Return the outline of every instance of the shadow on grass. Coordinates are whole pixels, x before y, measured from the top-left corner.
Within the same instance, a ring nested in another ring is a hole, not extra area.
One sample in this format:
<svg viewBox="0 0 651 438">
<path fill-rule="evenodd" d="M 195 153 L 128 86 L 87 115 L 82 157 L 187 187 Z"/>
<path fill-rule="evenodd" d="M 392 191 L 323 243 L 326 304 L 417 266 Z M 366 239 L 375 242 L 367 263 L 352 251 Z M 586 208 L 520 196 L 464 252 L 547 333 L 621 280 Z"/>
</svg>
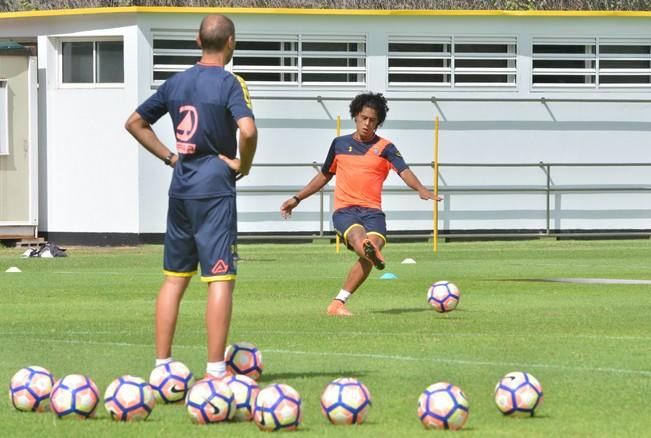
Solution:
<svg viewBox="0 0 651 438">
<path fill-rule="evenodd" d="M 293 372 L 279 373 L 263 374 L 258 381 L 266 383 L 276 382 L 287 379 L 322 377 L 328 377 L 334 380 L 343 376 L 348 377 L 360 378 L 367 375 L 367 371 L 346 371 L 342 373 L 341 371 L 325 371 L 321 372 Z"/>
<path fill-rule="evenodd" d="M 420 307 L 418 308 L 410 308 L 392 309 L 373 311 L 370 313 L 389 314 L 397 314 L 395 315 L 406 313 L 429 312 L 433 311 L 430 309 Z"/>
<path fill-rule="evenodd" d="M 645 279 L 620 279 L 598 278 L 516 278 L 511 278 L 507 279 L 501 279 L 487 280 L 490 281 L 515 282 L 536 282 L 559 283 L 586 284 L 619 284 L 646 285 L 651 284 L 651 280 Z"/>
</svg>

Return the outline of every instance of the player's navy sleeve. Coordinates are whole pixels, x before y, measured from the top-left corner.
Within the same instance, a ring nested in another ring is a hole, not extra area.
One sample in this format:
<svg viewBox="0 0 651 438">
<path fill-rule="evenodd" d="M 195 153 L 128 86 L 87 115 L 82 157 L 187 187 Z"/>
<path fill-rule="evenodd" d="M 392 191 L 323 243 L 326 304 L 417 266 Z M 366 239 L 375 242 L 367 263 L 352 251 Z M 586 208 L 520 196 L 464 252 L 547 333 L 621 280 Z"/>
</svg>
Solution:
<svg viewBox="0 0 651 438">
<path fill-rule="evenodd" d="M 335 165 L 336 149 L 335 151 L 336 138 L 331 144 L 330 148 L 328 152 L 327 156 L 321 169 L 321 171 L 325 176 L 336 174 L 336 163 Z"/>
<path fill-rule="evenodd" d="M 252 110 L 252 105 L 247 85 L 244 79 L 234 74 L 231 82 L 231 86 L 228 95 L 227 106 L 232 115 L 234 120 L 238 120 L 244 117 L 254 117 Z"/>
<path fill-rule="evenodd" d="M 159 87 L 157 91 L 138 107 L 136 111 L 142 118 L 150 124 L 153 124 L 168 112 L 167 99 L 167 81 Z"/>
<path fill-rule="evenodd" d="M 402 156 L 394 144 L 390 144 L 383 150 L 382 156 L 388 160 L 398 174 L 405 170 L 409 168 L 409 167 L 405 162 Z"/>
</svg>

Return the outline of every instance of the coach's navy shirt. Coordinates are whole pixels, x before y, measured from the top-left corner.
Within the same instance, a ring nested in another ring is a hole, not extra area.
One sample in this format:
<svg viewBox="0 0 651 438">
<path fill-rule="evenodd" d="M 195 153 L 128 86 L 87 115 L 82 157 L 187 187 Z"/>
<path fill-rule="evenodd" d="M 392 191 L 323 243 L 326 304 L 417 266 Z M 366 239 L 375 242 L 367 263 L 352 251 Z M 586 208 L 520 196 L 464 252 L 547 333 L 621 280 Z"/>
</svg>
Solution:
<svg viewBox="0 0 651 438">
<path fill-rule="evenodd" d="M 217 196 L 235 196 L 235 173 L 216 155 L 221 154 L 234 159 L 237 152 L 236 121 L 243 117 L 253 117 L 248 89 L 244 80 L 218 66 L 199 63 L 192 67 L 171 77 L 159 87 L 156 93 L 135 110 L 149 123 L 153 124 L 166 113 L 170 114 L 175 131 L 177 152 L 180 157 L 175 166 L 169 192 L 170 197 L 184 199 L 199 199 Z"/>
</svg>

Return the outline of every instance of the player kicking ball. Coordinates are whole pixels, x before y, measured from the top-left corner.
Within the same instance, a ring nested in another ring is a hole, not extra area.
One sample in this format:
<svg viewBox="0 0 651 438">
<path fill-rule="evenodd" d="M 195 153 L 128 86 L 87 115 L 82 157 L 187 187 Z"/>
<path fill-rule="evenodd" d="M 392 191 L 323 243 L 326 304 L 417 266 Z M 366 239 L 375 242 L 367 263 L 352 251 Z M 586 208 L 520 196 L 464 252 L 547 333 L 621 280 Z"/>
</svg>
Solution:
<svg viewBox="0 0 651 438">
<path fill-rule="evenodd" d="M 390 170 L 394 170 L 410 188 L 417 191 L 422 200 L 442 199 L 426 188 L 409 168 L 396 147 L 392 142 L 377 135 L 376 131 L 385 120 L 389 109 L 385 97 L 380 93 L 367 93 L 356 96 L 350 103 L 350 113 L 356 128 L 354 133 L 338 137 L 333 140 L 321 171 L 301 190 L 281 205 L 281 216 L 287 219 L 302 200 L 321 190 L 333 177 L 337 175 L 334 194 L 335 200 L 333 222 L 336 231 L 348 248 L 357 254 L 358 258 L 349 271 L 342 288 L 327 308 L 327 314 L 333 316 L 353 316 L 346 306 L 347 300 L 355 293 L 368 277 L 373 267 L 380 270 L 384 269 L 385 263 L 381 251 L 386 242 L 386 218 L 381 206 L 382 188 Z"/>
</svg>

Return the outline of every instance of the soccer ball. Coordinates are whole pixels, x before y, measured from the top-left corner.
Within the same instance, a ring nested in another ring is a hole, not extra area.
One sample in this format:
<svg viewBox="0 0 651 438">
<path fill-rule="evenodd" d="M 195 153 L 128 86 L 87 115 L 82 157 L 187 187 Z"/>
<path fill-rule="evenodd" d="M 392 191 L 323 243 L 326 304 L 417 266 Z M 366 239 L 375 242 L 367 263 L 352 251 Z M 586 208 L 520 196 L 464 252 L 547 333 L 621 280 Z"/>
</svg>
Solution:
<svg viewBox="0 0 651 438">
<path fill-rule="evenodd" d="M 86 419 L 90 417 L 94 417 L 98 403 L 99 398 L 97 386 L 90 378 L 82 375 L 72 374 L 74 375 L 68 375 L 58 380 L 53 387 L 50 398 L 50 403 L 52 411 L 61 419 L 75 418 L 80 419 Z"/>
<path fill-rule="evenodd" d="M 227 378 L 226 381 L 234 394 L 236 406 L 233 419 L 237 421 L 248 421 L 252 420 L 253 413 L 253 404 L 260 390 L 260 389 L 256 381 L 244 375 L 235 374 Z"/>
<path fill-rule="evenodd" d="M 535 411 L 543 404 L 543 390 L 541 385 L 535 377 L 525 372 L 516 371 L 506 374 L 497 384 L 495 390 L 495 402 L 499 410 L 505 415 L 524 417 L 534 416 Z"/>
<path fill-rule="evenodd" d="M 30 366 L 21 369 L 13 376 L 10 382 L 9 395 L 12 405 L 18 410 L 40 412 L 46 411 L 49 407 L 49 401 L 50 395 L 54 381 L 52 374 L 45 368 L 38 366 Z"/>
<path fill-rule="evenodd" d="M 250 343 L 246 342 L 240 342 L 227 346 L 225 353 L 225 359 L 227 370 L 234 374 L 241 374 L 251 378 L 254 380 L 258 380 L 263 370 L 263 364 L 261 352 L 257 347 Z"/>
<path fill-rule="evenodd" d="M 457 430 L 463 428 L 468 418 L 469 412 L 469 404 L 462 390 L 458 387 L 452 384 L 445 382 L 438 382 L 428 387 L 420 396 L 418 400 L 418 415 L 425 428 L 430 429 L 446 429 Z"/>
<path fill-rule="evenodd" d="M 193 422 L 200 424 L 214 423 L 232 419 L 235 413 L 236 405 L 234 394 L 225 380 L 219 379 L 203 379 L 196 383 L 189 391 L 186 398 L 185 404 Z"/>
<path fill-rule="evenodd" d="M 454 310 L 458 305 L 460 298 L 460 291 L 455 284 L 445 281 L 440 281 L 431 285 L 427 293 L 428 302 L 432 305 L 437 312 L 442 313 Z"/>
<path fill-rule="evenodd" d="M 139 421 L 147 419 L 154 407 L 156 402 L 153 389 L 143 378 L 126 375 L 112 381 L 107 388 L 104 395 L 104 405 L 111 418 L 117 421 Z"/>
<path fill-rule="evenodd" d="M 356 379 L 352 378 L 338 378 L 329 383 L 326 387 L 321 396 L 321 408 L 322 412 L 328 419 L 332 423 L 337 425 L 342 424 L 361 424 L 366 418 L 372 405 L 371 396 L 365 385 Z"/>
<path fill-rule="evenodd" d="M 149 383 L 153 389 L 156 400 L 158 402 L 170 403 L 179 401 L 184 399 L 188 391 L 195 381 L 192 373 L 186 365 L 181 362 L 173 361 L 158 366 L 153 369 L 149 378 Z"/>
<path fill-rule="evenodd" d="M 302 420 L 302 402 L 299 393 L 289 385 L 283 384 L 273 384 L 259 391 L 254 404 L 253 419 L 259 429 L 264 431 L 295 430 L 300 424 Z"/>
</svg>

